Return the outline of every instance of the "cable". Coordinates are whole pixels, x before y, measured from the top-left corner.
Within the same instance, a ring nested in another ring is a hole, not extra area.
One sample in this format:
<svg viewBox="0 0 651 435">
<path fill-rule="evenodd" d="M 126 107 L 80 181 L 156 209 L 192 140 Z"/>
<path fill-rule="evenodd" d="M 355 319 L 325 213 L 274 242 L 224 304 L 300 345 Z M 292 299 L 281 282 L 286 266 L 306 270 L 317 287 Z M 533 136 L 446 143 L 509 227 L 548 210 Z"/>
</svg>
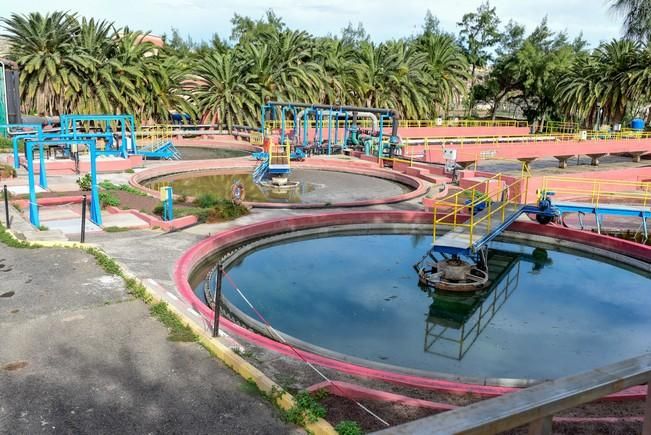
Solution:
<svg viewBox="0 0 651 435">
<path fill-rule="evenodd" d="M 340 392 L 339 393 L 345 398 L 345 393 L 341 388 L 318 369 L 313 364 L 303 357 L 301 353 L 292 345 L 285 340 L 280 333 L 277 332 L 260 312 L 256 309 L 231 278 L 230 275 L 223 269 L 223 275 L 230 283 L 235 290 L 242 298 L 250 308 L 254 311 L 256 315 L 264 324 L 269 333 L 275 337 L 281 342 L 286 345 L 305 363 L 327 382 Z M 358 401 L 351 399 L 362 409 L 375 418 L 385 426 L 390 427 L 389 423 L 380 417 Z"/>
</svg>

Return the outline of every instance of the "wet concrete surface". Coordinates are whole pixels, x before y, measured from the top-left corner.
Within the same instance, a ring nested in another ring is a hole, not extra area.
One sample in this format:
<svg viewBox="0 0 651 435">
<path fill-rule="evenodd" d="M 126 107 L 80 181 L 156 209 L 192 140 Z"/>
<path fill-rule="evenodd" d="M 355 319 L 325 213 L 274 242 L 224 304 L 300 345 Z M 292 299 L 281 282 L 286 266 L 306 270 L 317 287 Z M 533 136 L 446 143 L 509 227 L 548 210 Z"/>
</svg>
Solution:
<svg viewBox="0 0 651 435">
<path fill-rule="evenodd" d="M 246 386 L 246 382 L 217 360 L 198 344 L 168 341 L 168 329 L 149 315 L 149 306 L 126 293 L 122 280 L 105 273 L 90 255 L 75 249 L 15 249 L 0 245 L 0 375 L 0 434 L 33 433 L 256 433 L 272 434 L 297 432 L 296 428 L 281 422 L 277 410 Z"/>
</svg>

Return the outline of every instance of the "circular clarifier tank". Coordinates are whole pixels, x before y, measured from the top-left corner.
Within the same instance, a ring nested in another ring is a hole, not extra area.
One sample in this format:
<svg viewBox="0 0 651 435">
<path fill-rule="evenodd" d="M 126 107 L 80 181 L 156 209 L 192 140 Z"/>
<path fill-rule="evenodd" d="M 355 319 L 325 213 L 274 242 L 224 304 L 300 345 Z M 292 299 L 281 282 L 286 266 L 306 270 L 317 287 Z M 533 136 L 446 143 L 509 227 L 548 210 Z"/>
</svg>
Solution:
<svg viewBox="0 0 651 435">
<path fill-rule="evenodd" d="M 193 197 L 210 194 L 220 197 L 230 197 L 231 186 L 236 182 L 244 184 L 247 202 L 270 203 L 318 204 L 331 204 L 349 202 L 375 200 L 403 195 L 414 190 L 414 188 L 400 182 L 378 177 L 357 174 L 349 172 L 329 171 L 313 169 L 293 169 L 288 180 L 297 185 L 294 189 L 278 188 L 253 181 L 252 170 L 243 171 L 218 169 L 214 170 L 176 173 L 150 179 L 141 183 L 148 189 L 156 190 L 164 186 L 172 186 L 175 194 Z"/>
<path fill-rule="evenodd" d="M 307 349 L 373 366 L 392 366 L 415 373 L 452 374 L 465 379 L 485 380 L 554 378 L 619 361 L 651 350 L 648 332 L 651 327 L 651 280 L 648 273 L 586 252 L 506 238 L 491 243 L 488 250 L 489 286 L 482 291 L 469 294 L 446 293 L 420 286 L 414 267 L 431 249 L 431 235 L 423 233 L 353 233 L 322 229 L 295 233 L 246 246 L 228 261 L 227 273 L 273 327 Z M 225 280 L 222 293 L 232 315 L 255 329 L 256 314 Z M 197 296 L 205 297 L 199 276 L 194 284 Z"/>
<path fill-rule="evenodd" d="M 242 157 L 252 154 L 247 151 L 239 149 L 219 148 L 199 147 L 179 146 L 177 149 L 181 160 L 193 160 L 216 159 Z"/>
</svg>

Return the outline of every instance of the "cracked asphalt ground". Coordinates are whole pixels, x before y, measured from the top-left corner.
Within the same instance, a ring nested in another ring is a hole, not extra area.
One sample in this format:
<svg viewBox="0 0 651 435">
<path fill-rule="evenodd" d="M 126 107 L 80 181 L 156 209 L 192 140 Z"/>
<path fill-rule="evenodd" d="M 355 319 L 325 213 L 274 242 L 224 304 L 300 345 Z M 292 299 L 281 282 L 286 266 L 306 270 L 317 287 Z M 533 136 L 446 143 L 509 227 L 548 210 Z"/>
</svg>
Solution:
<svg viewBox="0 0 651 435">
<path fill-rule="evenodd" d="M 270 434 L 302 432 L 282 422 L 277 411 L 246 384 L 243 380 L 196 343 L 175 342 L 168 340 L 168 328 L 149 315 L 149 307 L 126 292 L 121 279 L 105 273 L 90 255 L 75 249 L 15 249 L 0 245 L 0 433 L 187 433 Z"/>
</svg>

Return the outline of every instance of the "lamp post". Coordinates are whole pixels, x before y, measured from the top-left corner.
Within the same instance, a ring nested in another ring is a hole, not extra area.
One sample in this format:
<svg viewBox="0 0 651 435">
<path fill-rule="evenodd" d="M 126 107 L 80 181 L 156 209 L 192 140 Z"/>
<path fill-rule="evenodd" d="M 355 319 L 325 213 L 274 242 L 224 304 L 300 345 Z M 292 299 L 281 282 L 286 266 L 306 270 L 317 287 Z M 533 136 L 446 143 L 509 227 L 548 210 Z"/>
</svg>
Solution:
<svg viewBox="0 0 651 435">
<path fill-rule="evenodd" d="M 596 123 L 595 130 L 599 131 L 600 130 L 601 122 L 601 118 L 603 110 L 603 109 L 600 103 L 597 103 L 597 121 Z"/>
</svg>

